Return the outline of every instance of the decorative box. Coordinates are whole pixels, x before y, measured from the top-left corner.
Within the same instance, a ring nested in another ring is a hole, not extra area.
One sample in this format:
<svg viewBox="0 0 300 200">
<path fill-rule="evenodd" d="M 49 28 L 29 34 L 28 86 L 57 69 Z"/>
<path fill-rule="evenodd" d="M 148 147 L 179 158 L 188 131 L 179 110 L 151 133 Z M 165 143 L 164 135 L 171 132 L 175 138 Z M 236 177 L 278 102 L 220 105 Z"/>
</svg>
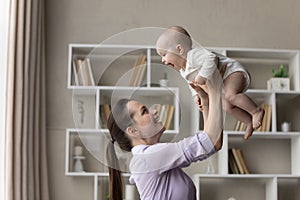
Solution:
<svg viewBox="0 0 300 200">
<path fill-rule="evenodd" d="M 290 89 L 290 79 L 288 78 L 279 78 L 275 77 L 277 78 L 272 78 L 267 81 L 267 86 L 268 90 L 285 91 L 289 91 Z"/>
</svg>

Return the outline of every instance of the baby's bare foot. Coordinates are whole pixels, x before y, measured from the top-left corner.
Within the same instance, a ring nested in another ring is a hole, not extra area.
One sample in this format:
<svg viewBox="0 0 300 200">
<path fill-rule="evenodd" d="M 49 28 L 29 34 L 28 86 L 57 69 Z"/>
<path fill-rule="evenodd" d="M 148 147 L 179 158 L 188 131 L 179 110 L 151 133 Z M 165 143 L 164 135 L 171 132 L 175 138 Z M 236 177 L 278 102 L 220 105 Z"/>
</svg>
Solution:
<svg viewBox="0 0 300 200">
<path fill-rule="evenodd" d="M 245 132 L 244 139 L 246 139 L 247 140 L 252 134 L 254 130 L 251 123 L 247 125 Z"/>
<path fill-rule="evenodd" d="M 253 129 L 257 129 L 258 128 L 262 125 L 262 121 L 265 113 L 264 109 L 260 108 L 258 108 L 252 115 L 252 121 Z"/>
</svg>

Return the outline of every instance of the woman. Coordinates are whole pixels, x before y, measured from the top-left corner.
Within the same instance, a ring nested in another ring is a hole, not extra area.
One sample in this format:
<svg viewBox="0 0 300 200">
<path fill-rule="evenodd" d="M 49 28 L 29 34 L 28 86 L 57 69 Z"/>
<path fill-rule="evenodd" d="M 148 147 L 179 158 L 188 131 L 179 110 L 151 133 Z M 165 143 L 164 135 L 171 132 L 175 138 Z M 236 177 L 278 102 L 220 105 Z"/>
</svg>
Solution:
<svg viewBox="0 0 300 200">
<path fill-rule="evenodd" d="M 181 141 L 174 143 L 159 143 L 160 137 L 166 129 L 158 119 L 157 111 L 149 109 L 138 101 L 125 99 L 119 100 L 114 107 L 108 121 L 108 126 L 112 140 L 108 145 L 107 154 L 107 158 L 109 166 L 110 182 L 110 200 L 122 200 L 122 178 L 120 173 L 117 159 L 114 148 L 114 142 L 117 142 L 121 149 L 132 152 L 133 156 L 130 163 L 130 169 L 131 175 L 129 180 L 131 184 L 136 184 L 141 200 L 154 199 L 191 200 L 196 199 L 196 189 L 190 177 L 183 172 L 182 168 L 188 166 L 193 162 L 205 159 L 221 149 L 222 145 L 223 124 L 221 92 L 222 88 L 222 78 L 216 74 L 207 82 L 206 86 L 195 85 L 194 82 L 190 84 L 200 95 L 204 120 L 204 131 Z"/>
</svg>

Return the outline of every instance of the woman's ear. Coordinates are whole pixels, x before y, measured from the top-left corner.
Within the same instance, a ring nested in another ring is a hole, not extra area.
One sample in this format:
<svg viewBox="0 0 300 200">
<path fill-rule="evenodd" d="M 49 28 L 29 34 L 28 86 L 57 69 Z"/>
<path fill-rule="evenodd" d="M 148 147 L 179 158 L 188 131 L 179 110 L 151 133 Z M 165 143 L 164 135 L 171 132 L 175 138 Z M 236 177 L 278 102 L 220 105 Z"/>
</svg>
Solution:
<svg viewBox="0 0 300 200">
<path fill-rule="evenodd" d="M 177 52 L 178 50 L 179 55 L 183 55 L 184 53 L 184 49 L 182 45 L 181 44 L 177 44 L 176 46 Z"/>
<path fill-rule="evenodd" d="M 139 136 L 139 131 L 133 127 L 131 126 L 127 127 L 126 130 L 127 134 L 133 137 L 135 137 Z"/>
</svg>

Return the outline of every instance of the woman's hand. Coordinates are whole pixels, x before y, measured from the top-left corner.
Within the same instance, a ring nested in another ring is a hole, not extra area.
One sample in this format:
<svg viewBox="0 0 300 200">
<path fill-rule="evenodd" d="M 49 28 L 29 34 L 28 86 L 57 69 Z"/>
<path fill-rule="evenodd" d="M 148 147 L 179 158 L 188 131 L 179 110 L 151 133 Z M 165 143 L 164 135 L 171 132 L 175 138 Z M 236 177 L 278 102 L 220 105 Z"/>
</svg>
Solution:
<svg viewBox="0 0 300 200">
<path fill-rule="evenodd" d="M 198 84 L 194 82 L 190 82 L 189 84 L 197 93 L 194 97 L 194 101 L 200 111 L 203 112 L 205 106 L 208 106 L 208 95 L 206 91 L 204 90 L 207 90 L 205 85 Z"/>
</svg>

